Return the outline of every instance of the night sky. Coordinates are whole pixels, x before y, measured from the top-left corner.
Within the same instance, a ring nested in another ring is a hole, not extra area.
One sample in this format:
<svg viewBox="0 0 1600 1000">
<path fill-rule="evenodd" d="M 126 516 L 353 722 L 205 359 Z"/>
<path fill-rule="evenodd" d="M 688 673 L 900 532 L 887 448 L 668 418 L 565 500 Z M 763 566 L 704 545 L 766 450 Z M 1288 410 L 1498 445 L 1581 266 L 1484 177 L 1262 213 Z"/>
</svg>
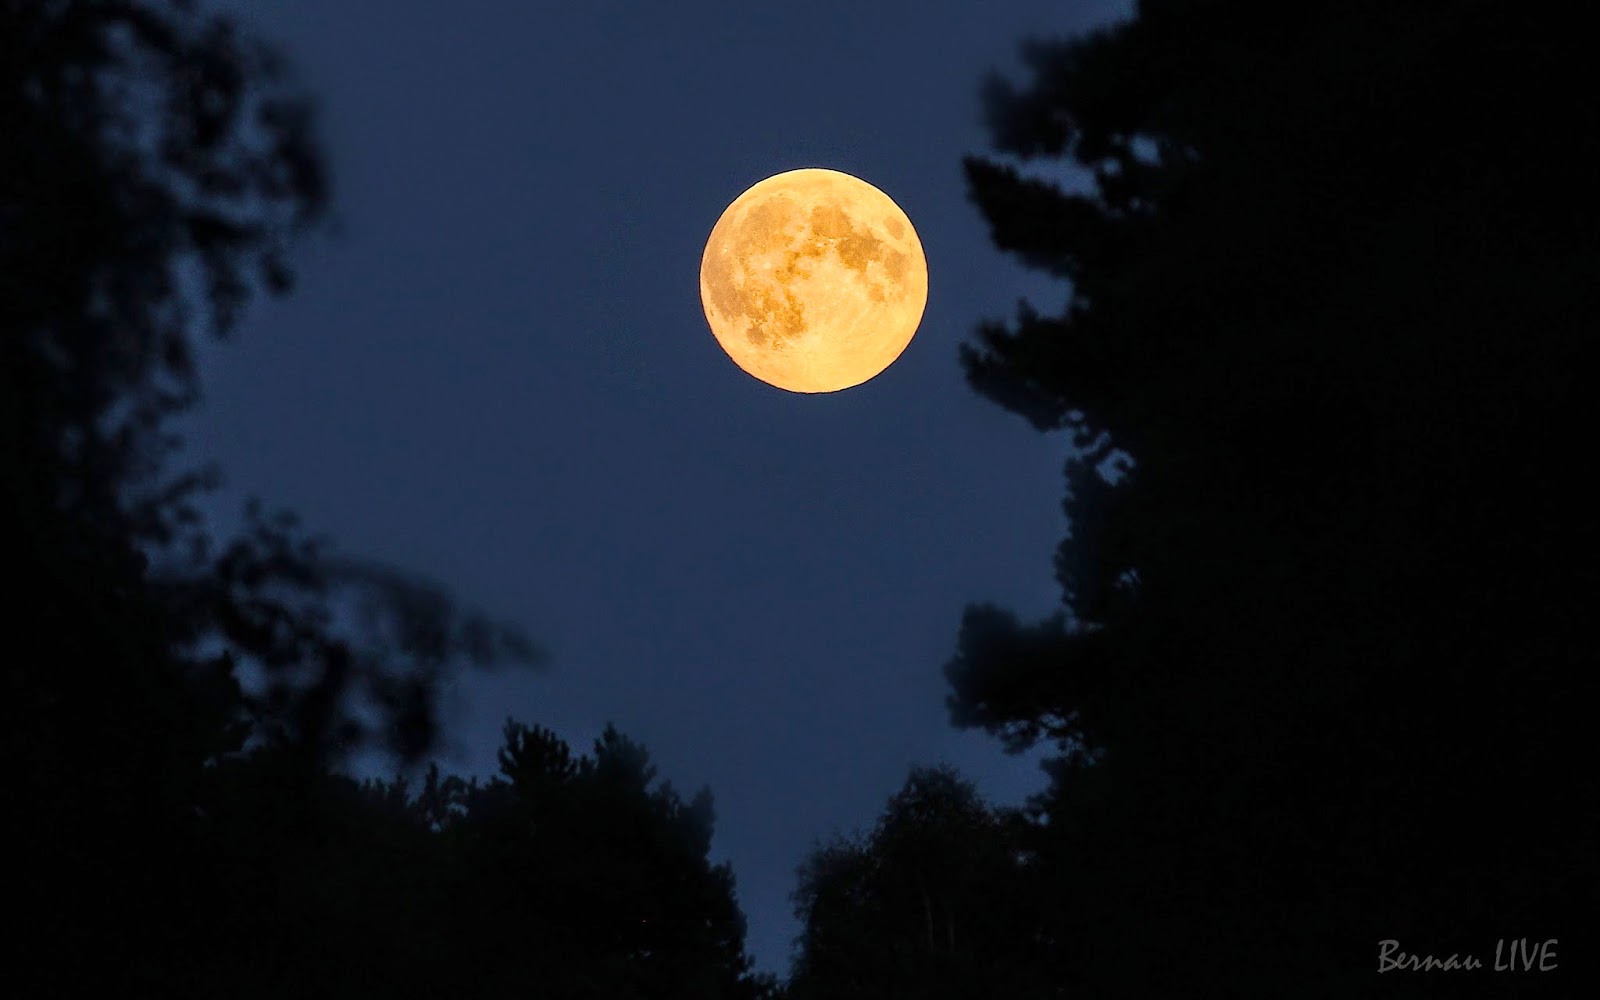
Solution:
<svg viewBox="0 0 1600 1000">
<path fill-rule="evenodd" d="M 991 600 L 1032 618 L 1060 607 L 1050 557 L 1067 528 L 1061 508 L 1066 440 L 1043 436 L 965 387 L 955 354 L 982 318 L 1009 316 L 1019 296 L 1056 310 L 1066 292 L 998 254 L 965 194 L 960 156 L 988 149 L 977 94 L 986 71 L 1020 72 L 1019 41 L 1068 34 L 1128 13 L 1128 4 L 1039 2 L 584 3 L 236 1 L 216 4 L 285 49 L 322 105 L 339 228 L 298 253 L 301 283 L 291 298 L 255 307 L 229 345 L 206 354 L 206 403 L 189 435 L 195 457 L 218 460 L 227 475 L 221 510 L 250 495 L 296 511 L 344 550 L 435 577 L 467 602 L 523 625 L 552 652 L 548 671 L 466 676 L 448 700 L 446 771 L 490 775 L 505 717 L 548 726 L 585 752 L 608 720 L 649 748 L 664 777 L 686 794 L 709 784 L 718 801 L 714 858 L 733 863 L 758 965 L 782 972 L 796 931 L 788 898 L 797 865 L 816 838 L 871 824 L 912 763 L 955 763 L 995 802 L 1017 802 L 1044 783 L 1034 758 L 1006 758 L 991 739 L 949 727 L 943 678 L 964 604 Z M 920 331 L 900 359 L 877 379 L 833 395 L 791 395 L 744 374 L 718 348 L 700 310 L 697 269 L 708 232 L 729 202 L 758 179 L 804 165 L 845 170 L 886 191 L 915 224 L 929 260 L 930 295 Z"/>
</svg>

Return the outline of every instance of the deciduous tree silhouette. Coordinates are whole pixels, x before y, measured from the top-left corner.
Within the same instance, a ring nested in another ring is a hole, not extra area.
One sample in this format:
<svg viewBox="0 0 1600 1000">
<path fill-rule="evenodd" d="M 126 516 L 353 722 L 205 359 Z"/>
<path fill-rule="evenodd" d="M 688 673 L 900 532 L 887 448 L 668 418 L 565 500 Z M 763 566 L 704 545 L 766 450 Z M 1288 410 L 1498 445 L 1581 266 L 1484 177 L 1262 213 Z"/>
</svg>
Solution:
<svg viewBox="0 0 1600 1000">
<path fill-rule="evenodd" d="M 839 837 L 816 848 L 801 867 L 795 901 L 803 931 L 787 988 L 790 999 L 841 998 L 1042 997 L 1052 995 L 1043 976 L 1039 939 L 1032 932 L 1040 925 L 1019 815 L 985 806 L 973 786 L 948 768 L 914 768 L 869 836 Z"/>
<path fill-rule="evenodd" d="M 1046 431 L 1069 430 L 1081 454 L 1067 464 L 1069 535 L 1056 557 L 1065 614 L 1032 626 L 987 605 L 969 608 L 949 675 L 953 720 L 993 731 L 1016 749 L 1046 738 L 1062 749 L 1035 835 L 1056 896 L 1057 981 L 1085 997 L 1198 995 L 1279 996 L 1573 994 L 1597 907 L 1596 782 L 1589 767 L 1596 498 L 1583 456 L 1595 414 L 1581 359 L 1595 325 L 1600 246 L 1592 170 L 1599 138 L 1594 59 L 1570 15 L 1488 3 L 1144 1 L 1132 21 L 1070 40 L 1025 47 L 1032 78 L 1020 90 L 997 78 L 984 90 L 998 158 L 968 158 L 969 189 L 1000 247 L 1072 285 L 1061 315 L 1021 307 L 1014 323 L 987 323 L 961 357 L 972 387 Z M 1570 941 L 1558 975 L 1376 975 L 1377 942 L 1395 937 L 1409 953 L 1490 955 L 1497 937 Z M 1073 190 L 1066 164 L 1091 180 Z"/>
<path fill-rule="evenodd" d="M 192 943 L 228 909 L 231 888 L 208 882 L 207 851 L 219 845 L 206 826 L 219 775 L 214 767 L 252 736 L 278 745 L 305 782 L 342 751 L 369 737 L 412 761 L 432 744 L 432 688 L 455 662 L 535 659 L 536 649 L 518 632 L 456 607 L 442 588 L 369 562 L 332 559 L 286 517 L 253 510 L 244 534 L 219 546 L 201 524 L 194 502 L 210 473 L 174 471 L 172 420 L 198 397 L 194 350 L 201 323 L 224 336 L 254 290 L 286 291 L 290 240 L 324 216 L 327 188 L 308 101 L 291 87 L 279 56 L 183 0 L 3 1 L 0 5 L 0 450 L 6 540 L 3 566 L 9 649 L 0 704 L 18 809 L 8 810 L 5 831 L 14 854 L 2 895 L 22 932 L 19 995 L 83 995 L 94 984 L 171 995 Z M 362 733 L 353 706 L 364 699 L 382 720 L 376 733 Z M 266 688 L 246 691 L 237 671 L 247 661 L 263 669 Z M 367 610 L 347 628 L 335 612 L 349 603 Z M 293 791 L 280 784 L 274 804 L 290 809 Z"/>
</svg>

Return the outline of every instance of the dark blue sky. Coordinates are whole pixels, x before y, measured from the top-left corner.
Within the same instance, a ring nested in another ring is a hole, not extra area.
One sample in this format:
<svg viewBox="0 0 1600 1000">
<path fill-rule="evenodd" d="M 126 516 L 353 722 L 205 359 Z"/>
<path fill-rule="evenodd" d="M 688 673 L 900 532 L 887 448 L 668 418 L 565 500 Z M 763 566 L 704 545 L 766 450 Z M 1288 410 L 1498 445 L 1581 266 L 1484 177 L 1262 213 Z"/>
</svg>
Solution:
<svg viewBox="0 0 1600 1000">
<path fill-rule="evenodd" d="M 995 801 L 1016 802 L 1043 783 L 1034 760 L 1006 758 L 989 739 L 948 726 L 942 675 L 965 603 L 990 599 L 1032 617 L 1059 607 L 1050 556 L 1062 534 L 1064 439 L 1044 437 L 966 388 L 955 355 L 981 318 L 1009 315 L 1019 295 L 1053 310 L 1065 293 L 997 254 L 964 191 L 959 157 L 987 149 L 977 92 L 986 70 L 1018 71 L 1017 44 L 1028 36 L 1068 34 L 1127 13 L 1127 4 L 1041 2 L 547 3 L 288 0 L 275 4 L 217 2 L 286 48 L 322 103 L 342 233 L 302 249 L 298 292 L 252 311 L 232 344 L 206 356 L 207 405 L 191 436 L 197 455 L 218 459 L 228 475 L 227 503 L 249 494 L 293 509 L 348 550 L 429 574 L 492 613 L 521 622 L 554 653 L 548 673 L 465 677 L 448 704 L 450 771 L 491 774 L 504 718 L 549 726 L 585 752 L 607 720 L 649 747 L 664 776 L 686 792 L 708 783 L 718 799 L 714 856 L 733 862 L 758 963 L 782 972 L 796 928 L 788 899 L 796 866 L 816 838 L 870 824 L 913 763 L 954 762 Z M 916 225 L 930 264 L 930 296 L 920 331 L 896 364 L 865 385 L 826 396 L 791 395 L 745 375 L 721 352 L 702 317 L 696 276 L 705 239 L 726 204 L 757 179 L 805 165 L 845 170 L 886 191 Z"/>
</svg>

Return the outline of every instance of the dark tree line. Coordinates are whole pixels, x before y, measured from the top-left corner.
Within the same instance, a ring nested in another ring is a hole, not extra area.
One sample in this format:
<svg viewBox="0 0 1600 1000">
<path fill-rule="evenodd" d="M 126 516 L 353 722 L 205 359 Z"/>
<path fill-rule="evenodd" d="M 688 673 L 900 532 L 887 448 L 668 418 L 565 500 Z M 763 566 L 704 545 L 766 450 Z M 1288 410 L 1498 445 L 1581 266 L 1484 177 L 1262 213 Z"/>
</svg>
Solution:
<svg viewBox="0 0 1600 1000">
<path fill-rule="evenodd" d="M 1600 239 L 1595 193 L 1599 78 L 1573 11 L 1479 2 L 1148 0 L 1126 24 L 1024 50 L 1031 76 L 1019 87 L 997 78 L 984 91 L 997 155 L 966 160 L 970 192 L 999 246 L 1072 286 L 1064 311 L 987 324 L 961 357 L 972 387 L 1045 431 L 1066 430 L 1083 452 L 1067 466 L 1069 536 L 1056 558 L 1065 612 L 1031 626 L 992 606 L 969 609 L 949 675 L 956 724 L 984 727 L 1018 748 L 1046 739 L 1061 749 L 1032 834 L 1048 895 L 1056 982 L 1076 996 L 1574 996 L 1594 965 L 1599 835 L 1591 737 L 1596 496 L 1586 458 L 1595 415 L 1585 348 L 1597 327 Z M 1393 938 L 1411 953 L 1491 955 L 1497 938 L 1561 939 L 1558 974 L 1376 974 L 1378 941 Z M 1066 162 L 1092 176 L 1083 191 L 1056 183 Z"/>
<path fill-rule="evenodd" d="M 218 850 L 211 874 L 230 891 L 221 922 L 209 922 L 188 945 L 199 962 L 192 975 L 202 994 L 262 996 L 686 997 L 754 1000 L 772 989 L 763 977 L 751 975 L 729 867 L 708 862 L 714 815 L 709 791 L 684 802 L 668 782 L 658 782 L 647 751 L 608 727 L 589 755 L 576 755 L 551 731 L 507 722 L 498 776 L 486 782 L 444 776 L 432 765 L 418 788 L 404 781 L 362 783 L 325 773 L 295 796 L 284 796 L 285 783 L 295 784 L 294 761 L 265 752 L 223 764 L 207 814 Z"/>
<path fill-rule="evenodd" d="M 1071 285 L 1066 308 L 1046 316 L 1023 302 L 1012 322 L 987 322 L 960 356 L 972 388 L 1046 432 L 1067 431 L 1079 451 L 1065 468 L 1070 534 L 1056 553 L 1064 610 L 1035 624 L 988 604 L 969 608 L 948 673 L 953 723 L 986 729 L 1011 749 L 1054 746 L 1049 785 L 1013 832 L 1017 870 L 985 877 L 1010 920 L 988 952 L 1020 979 L 961 982 L 911 894 L 888 887 L 905 868 L 879 839 L 820 848 L 803 874 L 798 909 L 806 922 L 793 987 L 810 995 L 1135 997 L 1578 996 L 1592 992 L 1600 905 L 1600 810 L 1592 742 L 1597 497 L 1587 459 L 1595 417 L 1587 343 L 1600 326 L 1599 75 L 1576 9 L 1477 2 L 1144 0 L 1129 21 L 1063 41 L 1026 45 L 1027 80 L 992 79 L 983 91 L 996 154 L 964 162 L 970 193 L 999 247 Z M 1379 943 L 1389 938 L 1411 955 L 1476 955 L 1485 970 L 1378 973 Z M 1497 940 L 1559 941 L 1553 972 L 1493 972 Z M 960 880 L 988 840 L 974 832 L 948 854 L 943 876 Z"/>
<path fill-rule="evenodd" d="M 803 928 L 786 987 L 789 1000 L 865 1000 L 873 998 L 1051 997 L 1045 975 L 1046 942 L 1033 931 L 1040 925 L 1039 896 L 1032 884 L 1036 872 L 1026 850 L 1026 818 L 1014 810 L 991 809 L 979 798 L 974 787 L 947 768 L 915 768 L 869 834 L 837 838 L 816 848 L 801 867 L 794 903 Z"/>
<path fill-rule="evenodd" d="M 1071 285 L 1064 310 L 984 324 L 961 358 L 974 389 L 1080 449 L 1066 469 L 1070 534 L 1056 554 L 1063 613 L 1033 624 L 986 604 L 968 609 L 948 672 L 953 723 L 988 730 L 1010 748 L 1053 746 L 1049 787 L 1024 810 L 992 809 L 948 769 L 915 769 L 871 832 L 821 845 L 800 870 L 791 997 L 1584 996 L 1600 925 L 1600 829 L 1591 746 L 1596 495 L 1585 457 L 1595 414 L 1584 358 L 1598 315 L 1597 72 L 1575 7 L 1399 0 L 1146 0 L 1125 24 L 1024 49 L 1031 78 L 984 89 L 996 153 L 965 162 L 970 192 L 1000 247 Z M 508 723 L 499 778 L 356 784 L 333 769 L 350 749 L 374 744 L 415 765 L 435 743 L 434 692 L 459 665 L 538 661 L 536 644 L 403 571 L 338 554 L 287 516 L 254 505 L 238 538 L 212 538 L 195 506 L 214 473 L 174 468 L 173 419 L 196 401 L 195 337 L 227 334 L 252 295 L 289 290 L 291 242 L 325 217 L 329 187 L 309 104 L 277 55 L 182 0 L 0 1 L 0 476 L 4 476 L 7 649 L 0 700 L 12 779 L 1 897 L 15 930 L 14 995 L 756 997 L 779 989 L 751 972 L 729 869 L 709 863 L 712 803 L 657 782 L 646 751 L 610 729 L 582 756 L 546 730 Z M 1498 938 L 1560 939 L 1557 973 L 1376 973 L 1379 940 L 1418 954 L 1489 956 Z M 1063 184 L 1068 163 L 1091 177 L 1083 190 Z"/>
<path fill-rule="evenodd" d="M 377 562 L 338 554 L 289 516 L 252 503 L 238 537 L 214 538 L 196 507 L 216 473 L 177 467 L 173 420 L 197 401 L 196 337 L 227 336 L 251 296 L 290 289 L 289 247 L 325 217 L 329 186 L 310 101 L 294 88 L 281 56 L 184 0 L 0 0 L 0 430 L 7 647 L 0 701 L 11 787 L 4 825 L 8 861 L 0 890 L 10 944 L 5 993 L 12 996 L 755 996 L 769 985 L 750 974 L 729 871 L 707 861 L 712 819 L 708 793 L 685 803 L 655 779 L 645 751 L 611 730 L 582 758 L 547 732 L 508 725 L 503 777 L 481 784 L 430 774 L 423 788 L 356 784 L 332 770 L 356 747 L 384 748 L 401 767 L 418 763 L 436 744 L 435 695 L 448 672 L 465 664 L 538 663 L 540 649 L 519 631 L 456 604 L 444 587 Z"/>
</svg>

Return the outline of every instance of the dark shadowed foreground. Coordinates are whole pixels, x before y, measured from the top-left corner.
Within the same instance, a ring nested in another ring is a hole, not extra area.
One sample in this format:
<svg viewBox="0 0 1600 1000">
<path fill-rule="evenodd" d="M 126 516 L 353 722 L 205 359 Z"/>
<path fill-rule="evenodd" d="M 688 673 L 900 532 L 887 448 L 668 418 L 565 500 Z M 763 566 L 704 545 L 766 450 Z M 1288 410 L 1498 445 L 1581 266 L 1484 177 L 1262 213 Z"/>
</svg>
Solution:
<svg viewBox="0 0 1600 1000">
<path fill-rule="evenodd" d="M 1597 795 L 1592 746 L 1596 497 L 1587 459 L 1596 416 L 1585 351 L 1597 328 L 1600 256 L 1593 166 L 1600 137 L 1595 62 L 1574 21 L 1499 4 L 1161 2 L 1151 0 L 1131 23 L 1062 44 L 1029 45 L 1023 85 L 994 80 L 985 92 L 998 156 L 966 162 L 971 193 L 1000 246 L 1073 286 L 1066 311 L 986 325 L 963 359 L 973 387 L 1043 430 L 1067 429 L 1086 451 L 1066 469 L 1071 534 L 1057 557 L 1066 613 L 1032 626 L 990 606 L 970 609 L 949 674 L 954 718 L 1021 746 L 1048 739 L 1063 751 L 1030 841 L 1053 964 L 1048 980 L 1078 996 L 1579 996 L 1597 953 Z M 1497 940 L 1560 941 L 1554 971 L 1492 971 Z M 1378 971 L 1381 940 L 1413 955 L 1478 957 L 1482 971 Z M 1093 190 L 1069 193 L 1051 183 L 1064 159 L 1095 171 Z"/>
<path fill-rule="evenodd" d="M 508 726 L 504 779 L 472 786 L 431 773 L 419 799 L 394 786 L 360 787 L 329 772 L 350 750 L 375 745 L 409 765 L 434 747 L 436 690 L 458 665 L 538 661 L 539 649 L 521 633 L 457 606 L 442 587 L 373 561 L 336 555 L 287 516 L 252 505 L 239 538 L 212 539 L 192 505 L 214 475 L 171 469 L 171 420 L 197 398 L 193 351 L 202 327 L 223 336 L 252 292 L 289 289 L 288 240 L 321 217 L 327 190 L 307 102 L 286 85 L 277 56 L 180 3 L 3 1 L 0 11 L 0 320 L 5 340 L 0 387 L 8 645 L 0 704 L 14 780 L 5 826 L 9 855 L 3 895 L 16 958 L 6 976 L 12 996 L 79 996 L 626 995 L 743 996 L 753 993 L 729 871 L 709 865 L 710 797 L 684 805 L 668 787 L 655 788 L 645 752 L 609 730 L 591 758 L 574 758 L 546 733 Z"/>
</svg>

